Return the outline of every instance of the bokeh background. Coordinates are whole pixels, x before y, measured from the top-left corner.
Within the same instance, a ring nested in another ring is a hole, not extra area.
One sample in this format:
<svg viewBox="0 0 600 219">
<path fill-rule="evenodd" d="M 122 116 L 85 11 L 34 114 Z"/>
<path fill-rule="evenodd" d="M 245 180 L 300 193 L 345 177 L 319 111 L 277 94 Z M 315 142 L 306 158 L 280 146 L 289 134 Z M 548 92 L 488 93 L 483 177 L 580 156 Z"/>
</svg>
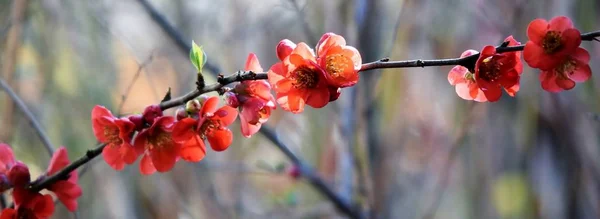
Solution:
<svg viewBox="0 0 600 219">
<path fill-rule="evenodd" d="M 600 102 L 599 83 L 595 77 L 569 91 L 553 94 L 541 90 L 536 70 L 526 67 L 521 80 L 521 89 L 516 98 L 503 97 L 496 103 L 473 103 L 460 99 L 446 79 L 451 66 L 407 69 L 393 69 L 362 72 L 358 86 L 344 89 L 341 98 L 322 109 L 308 109 L 298 116 L 278 109 L 267 123 L 294 152 L 318 170 L 319 174 L 344 198 L 350 200 L 371 218 L 600 218 Z M 139 113 L 146 106 L 160 101 L 169 87 L 175 96 L 194 89 L 194 71 L 187 54 L 153 19 L 137 0 L 0 0 L 0 31 L 1 77 L 10 83 L 39 119 L 54 144 L 67 146 L 71 160 L 97 145 L 91 129 L 90 111 L 98 103 L 123 114 Z M 387 57 L 393 60 L 448 58 L 457 57 L 466 49 L 480 49 L 487 44 L 498 45 L 508 34 L 525 43 L 527 25 L 532 19 L 568 15 L 583 33 L 600 29 L 600 2 L 595 0 L 302 0 L 151 0 L 151 4 L 189 41 L 203 45 L 211 64 L 225 75 L 242 69 L 248 53 L 255 52 L 266 70 L 276 62 L 275 46 L 283 38 L 315 45 L 321 34 L 331 31 L 342 35 L 360 51 L 365 62 Z M 235 143 L 225 152 L 212 152 L 200 163 L 179 162 L 169 173 L 140 176 L 137 163 L 120 172 L 114 171 L 99 157 L 84 167 L 87 171 L 79 178 L 84 191 L 75 215 L 59 204 L 53 218 L 344 218 L 333 205 L 304 180 L 292 178 L 287 172 L 291 163 L 260 133 L 249 139 L 243 138 L 234 124 Z M 50 157 L 26 120 L 4 93 L 0 91 L 0 142 L 11 143 L 18 159 L 27 162 L 35 177 L 45 170 Z M 592 56 L 590 64 L 595 75 L 600 73 L 600 42 L 582 42 Z"/>
</svg>

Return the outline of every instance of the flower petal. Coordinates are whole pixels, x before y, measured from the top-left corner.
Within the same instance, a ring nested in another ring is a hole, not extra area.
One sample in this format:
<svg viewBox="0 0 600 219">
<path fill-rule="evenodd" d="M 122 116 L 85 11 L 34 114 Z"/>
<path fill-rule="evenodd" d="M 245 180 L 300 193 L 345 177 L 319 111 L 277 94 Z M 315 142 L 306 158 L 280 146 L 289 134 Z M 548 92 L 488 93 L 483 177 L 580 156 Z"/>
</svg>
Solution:
<svg viewBox="0 0 600 219">
<path fill-rule="evenodd" d="M 206 155 L 206 151 L 204 141 L 198 135 L 194 135 L 194 136 L 184 143 L 180 151 L 180 157 L 185 160 L 191 162 L 198 162 L 202 160 L 205 156 Z"/>
<path fill-rule="evenodd" d="M 118 171 L 122 170 L 125 166 L 125 162 L 121 159 L 121 155 L 119 149 L 119 147 L 114 145 L 106 145 L 103 150 L 102 153 L 104 159 L 107 164 L 114 169 Z"/>
<path fill-rule="evenodd" d="M 216 151 L 223 151 L 227 149 L 230 145 L 232 142 L 233 138 L 232 133 L 229 129 L 225 128 L 217 128 L 219 129 L 214 129 L 210 131 L 207 135 L 207 138 L 209 142 L 212 149 Z"/>
<path fill-rule="evenodd" d="M 61 147 L 56 151 L 55 151 L 51 159 L 49 166 L 47 170 L 47 175 L 52 175 L 57 172 L 61 169 L 66 166 L 70 163 L 68 157 L 67 152 L 65 147 Z"/>
<path fill-rule="evenodd" d="M 144 175 L 149 175 L 154 173 L 155 171 L 156 173 L 156 169 L 154 166 L 152 162 L 152 159 L 146 153 L 142 158 L 142 159 L 140 163 L 140 172 Z"/>
<path fill-rule="evenodd" d="M 223 125 L 227 126 L 233 123 L 237 117 L 238 113 L 236 109 L 232 107 L 228 106 L 224 106 L 215 112 L 215 116 L 221 121 Z"/>
<path fill-rule="evenodd" d="M 289 57 L 291 58 L 292 55 L 296 54 L 300 56 L 304 59 L 315 61 L 315 56 L 314 52 L 306 43 L 302 42 L 300 43 L 298 43 L 296 48 L 292 51 L 292 53 Z"/>
<path fill-rule="evenodd" d="M 542 41 L 549 27 L 549 25 L 547 21 L 543 19 L 536 19 L 529 23 L 527 30 L 527 35 L 530 41 L 539 45 Z"/>
<path fill-rule="evenodd" d="M 252 71 L 256 73 L 261 72 L 263 72 L 263 68 L 260 65 L 259 61 L 257 57 L 254 53 L 250 53 L 248 56 L 245 66 L 245 70 L 248 71 Z"/>
<path fill-rule="evenodd" d="M 548 26 L 549 30 L 552 30 L 561 32 L 574 27 L 572 22 L 568 17 L 564 16 L 558 16 L 551 19 Z"/>
<path fill-rule="evenodd" d="M 154 150 L 150 151 L 150 156 L 152 159 L 152 163 L 158 172 L 165 172 L 171 170 L 174 166 L 176 162 L 178 156 L 180 152 L 180 145 L 173 143 L 168 143 L 163 145 L 154 147 Z"/>
<path fill-rule="evenodd" d="M 174 125 L 172 133 L 172 137 L 174 141 L 182 143 L 187 141 L 188 139 L 192 138 L 193 135 L 195 135 L 194 129 L 194 125 L 198 124 L 197 120 L 190 118 L 185 118 L 181 120 L 180 120 Z"/>
</svg>

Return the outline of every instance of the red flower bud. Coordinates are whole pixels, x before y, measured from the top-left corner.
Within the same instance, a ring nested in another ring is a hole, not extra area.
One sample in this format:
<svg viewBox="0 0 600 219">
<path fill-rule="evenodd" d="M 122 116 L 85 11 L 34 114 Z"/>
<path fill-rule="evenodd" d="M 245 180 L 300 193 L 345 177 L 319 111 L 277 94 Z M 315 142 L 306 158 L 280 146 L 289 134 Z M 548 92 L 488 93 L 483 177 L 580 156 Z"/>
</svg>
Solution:
<svg viewBox="0 0 600 219">
<path fill-rule="evenodd" d="M 163 113 L 159 105 L 151 105 L 147 107 L 146 107 L 142 115 L 143 115 L 143 117 L 144 121 L 150 124 L 153 124 L 155 118 L 157 118 L 163 116 Z"/>
<path fill-rule="evenodd" d="M 136 114 L 137 115 L 132 115 L 126 118 L 130 121 L 135 125 L 135 130 L 142 130 L 144 127 L 144 123 L 142 115 Z"/>
<path fill-rule="evenodd" d="M 296 44 L 291 41 L 287 39 L 285 39 L 280 41 L 276 48 L 277 55 L 280 60 L 283 61 L 286 57 L 290 55 L 296 46 Z"/>
<path fill-rule="evenodd" d="M 27 185 L 30 181 L 30 174 L 27 166 L 19 161 L 17 161 L 17 163 L 13 166 L 11 168 L 8 173 L 8 179 L 12 184 L 13 186 L 17 187 L 21 187 Z"/>
<path fill-rule="evenodd" d="M 301 174 L 300 171 L 300 170 L 297 165 L 293 165 L 289 167 L 287 171 L 289 175 L 295 179 L 299 178 Z"/>
<path fill-rule="evenodd" d="M 236 93 L 229 91 L 224 94 L 224 95 L 227 105 L 231 106 L 231 107 L 235 108 L 239 107 L 239 102 Z"/>
<path fill-rule="evenodd" d="M 188 115 L 184 108 L 180 107 L 176 110 L 175 116 L 176 114 L 176 119 L 177 121 L 181 120 L 185 118 L 187 118 Z"/>
</svg>

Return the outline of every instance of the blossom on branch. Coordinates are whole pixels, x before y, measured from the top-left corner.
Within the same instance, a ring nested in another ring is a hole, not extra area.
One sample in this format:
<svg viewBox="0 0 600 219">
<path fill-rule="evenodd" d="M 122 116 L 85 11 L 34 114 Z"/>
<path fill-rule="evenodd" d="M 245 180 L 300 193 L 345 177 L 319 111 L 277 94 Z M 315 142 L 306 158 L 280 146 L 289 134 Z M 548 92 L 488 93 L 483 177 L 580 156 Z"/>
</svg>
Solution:
<svg viewBox="0 0 600 219">
<path fill-rule="evenodd" d="M 455 86 L 455 89 L 458 96 L 466 100 L 473 100 L 479 102 L 487 102 L 487 99 L 483 92 L 479 87 L 475 80 L 474 73 L 470 72 L 465 66 L 457 65 L 451 69 L 448 75 L 448 80 L 450 84 Z M 467 50 L 461 54 L 460 58 L 462 58 L 473 55 L 479 53 L 474 50 Z"/>
<path fill-rule="evenodd" d="M 329 102 L 330 98 L 329 88 L 325 74 L 325 70 L 316 63 L 316 58 L 314 52 L 309 46 L 302 42 L 297 45 L 290 54 L 281 61 L 273 65 L 268 72 L 268 80 L 276 94 L 276 98 L 279 105 L 285 110 L 294 113 L 300 113 L 304 111 L 304 106 L 307 105 L 317 108 L 322 108 Z"/>
<path fill-rule="evenodd" d="M 92 123 L 94 134 L 99 142 L 108 144 L 104 148 L 102 152 L 103 157 L 107 164 L 116 170 L 122 170 L 126 164 L 132 164 L 137 159 L 138 155 L 131 144 L 131 138 L 136 127 L 136 125 L 127 118 L 115 118 L 110 111 L 104 107 L 96 105 L 92 111 Z"/>
<path fill-rule="evenodd" d="M 249 137 L 256 133 L 260 129 L 261 125 L 267 121 L 271 114 L 271 110 L 275 110 L 275 99 L 271 93 L 271 85 L 267 82 L 263 80 L 251 80 L 249 81 L 243 81 L 235 86 L 233 90 L 226 92 L 227 102 L 228 105 L 235 108 L 239 108 L 241 124 L 241 132 L 244 137 Z M 245 71 L 262 72 L 263 70 L 255 54 L 250 53 L 247 59 L 245 66 Z"/>
<path fill-rule="evenodd" d="M 134 147 L 137 154 L 142 154 L 142 159 L 140 165 L 140 170 L 142 174 L 147 175 L 151 174 L 157 171 L 164 172 L 171 170 L 174 166 L 179 155 L 181 144 L 173 140 L 172 133 L 174 121 L 174 117 L 168 116 L 161 116 L 155 118 L 150 127 L 141 131 L 135 138 L 134 143 Z"/>
<path fill-rule="evenodd" d="M 576 82 L 586 82 L 591 76 L 591 69 L 589 65 L 590 57 L 589 53 L 584 48 L 577 48 L 573 54 L 568 56 L 558 65 L 552 69 L 542 71 L 539 77 L 543 89 L 552 92 L 559 92 L 565 90 L 569 90 L 575 87 Z"/>
<path fill-rule="evenodd" d="M 78 184 L 78 175 L 77 171 L 72 171 L 68 176 L 67 180 L 60 180 L 50 185 L 47 189 L 55 193 L 58 199 L 65 205 L 68 210 L 72 212 L 77 209 L 77 200 L 82 194 L 82 190 Z M 50 176 L 56 173 L 66 166 L 70 163 L 67 152 L 65 147 L 60 147 L 53 155 L 49 166 L 47 171 L 46 176 Z"/>
<path fill-rule="evenodd" d="M 352 86 L 357 83 L 359 78 L 358 71 L 361 69 L 362 61 L 360 54 L 357 49 L 351 46 L 347 46 L 345 40 L 342 36 L 332 33 L 325 33 L 318 42 L 316 49 L 317 57 L 317 62 L 326 72 L 326 78 L 329 85 L 333 87 L 340 87 L 340 88 Z"/>
<path fill-rule="evenodd" d="M 527 34 L 529 40 L 526 44 L 523 52 L 524 58 L 528 65 L 534 68 L 538 68 L 542 70 L 549 70 L 554 68 L 563 62 L 565 58 L 574 53 L 581 43 L 580 31 L 574 28 L 572 21 L 567 17 L 561 15 L 550 20 L 549 22 L 543 19 L 537 19 L 529 23 Z"/>
<path fill-rule="evenodd" d="M 515 96 L 519 89 L 520 74 L 522 73 L 523 67 L 520 58 L 520 52 L 514 52 L 496 53 L 496 47 L 489 45 L 483 48 L 477 61 L 475 67 L 475 80 L 479 88 L 482 90 L 488 101 L 493 102 L 497 101 L 501 96 L 503 88 L 511 96 Z M 514 40 L 511 35 L 505 40 L 509 46 L 518 45 L 520 44 Z"/>
<path fill-rule="evenodd" d="M 197 162 L 203 159 L 206 153 L 206 148 L 204 140 L 208 140 L 212 149 L 216 151 L 224 151 L 229 147 L 233 140 L 233 135 L 231 131 L 227 126 L 233 123 L 237 117 L 237 113 L 236 109 L 229 106 L 225 106 L 218 108 L 219 97 L 209 97 L 203 104 L 200 110 L 197 114 L 197 118 L 187 118 L 177 121 L 173 129 L 173 139 L 183 145 L 180 155 L 184 160 L 192 162 Z"/>
<path fill-rule="evenodd" d="M 49 218 L 53 214 L 54 210 L 54 203 L 51 195 L 47 194 L 43 195 L 37 192 L 30 191 L 23 187 L 16 187 L 12 192 L 14 204 L 14 208 L 7 208 L 2 211 L 0 215 L 0 219 L 44 219 Z"/>
</svg>

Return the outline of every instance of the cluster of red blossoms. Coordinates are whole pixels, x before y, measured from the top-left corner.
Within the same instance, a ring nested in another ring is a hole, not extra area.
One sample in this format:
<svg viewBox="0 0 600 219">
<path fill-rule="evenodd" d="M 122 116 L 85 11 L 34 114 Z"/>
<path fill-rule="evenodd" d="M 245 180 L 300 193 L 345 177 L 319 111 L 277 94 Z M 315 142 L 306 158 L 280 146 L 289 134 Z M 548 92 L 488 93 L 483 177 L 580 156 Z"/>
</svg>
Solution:
<svg viewBox="0 0 600 219">
<path fill-rule="evenodd" d="M 186 103 L 185 107 L 177 110 L 175 117 L 164 115 L 158 104 L 147 107 L 142 114 L 119 118 L 115 117 L 109 110 L 101 106 L 96 106 L 92 111 L 92 121 L 94 133 L 98 140 L 106 145 L 102 153 L 105 161 L 115 170 L 122 170 L 126 164 L 133 164 L 141 155 L 140 172 L 145 175 L 171 170 L 179 159 L 191 162 L 198 162 L 206 156 L 206 139 L 214 151 L 225 151 L 233 141 L 232 131 L 228 128 L 240 114 L 241 132 L 247 138 L 256 133 L 269 118 L 277 103 L 285 110 L 297 113 L 303 112 L 305 104 L 319 109 L 339 97 L 341 88 L 351 86 L 358 82 L 358 72 L 361 66 L 361 57 L 355 47 L 347 46 L 344 37 L 328 32 L 321 39 L 316 48 L 316 54 L 304 43 L 295 44 L 288 40 L 281 40 L 276 49 L 280 61 L 271 67 L 268 73 L 269 80 L 251 80 L 240 82 L 234 87 L 226 90 L 225 95 L 226 104 L 219 107 L 219 98 L 202 96 Z M 260 72 L 264 71 L 256 55 L 251 53 L 246 60 L 245 71 Z M 271 93 L 272 87 L 276 94 L 276 99 Z"/>
<path fill-rule="evenodd" d="M 591 70 L 588 64 L 590 57 L 588 52 L 584 49 L 579 47 L 582 41 L 580 33 L 573 25 L 570 19 L 560 15 L 548 21 L 541 19 L 536 19 L 529 24 L 527 32 L 529 40 L 525 45 L 522 57 L 529 66 L 541 70 L 540 79 L 542 88 L 547 91 L 556 92 L 573 89 L 575 82 L 583 82 L 589 79 L 591 75 Z M 521 51 L 499 53 L 494 46 L 488 45 L 481 50 L 473 72 L 463 66 L 456 66 L 449 72 L 448 79 L 450 84 L 456 86 L 456 93 L 465 100 L 474 100 L 479 102 L 496 101 L 500 98 L 503 88 L 510 96 L 514 96 L 519 90 L 519 82 L 523 67 L 521 60 Z M 505 41 L 508 46 L 514 46 L 521 45 L 510 35 Z M 461 58 L 477 54 L 476 50 L 467 50 L 462 54 Z"/>
<path fill-rule="evenodd" d="M 0 219 L 9 219 L 24 218 L 41 219 L 50 217 L 54 211 L 54 202 L 52 196 L 48 194 L 43 194 L 31 190 L 27 188 L 31 181 L 30 173 L 27 165 L 15 159 L 13 152 L 9 145 L 5 144 L 0 144 L 0 193 L 12 188 L 12 195 L 14 203 L 14 208 L 7 208 L 2 211 L 0 215 Z M 82 195 L 82 191 L 78 184 L 78 176 L 76 171 L 69 175 L 67 179 L 60 180 L 50 185 L 47 189 L 55 194 L 56 197 L 66 206 L 69 211 L 75 211 L 77 207 L 77 198 Z M 66 148 L 60 147 L 53 155 L 46 173 L 39 177 L 40 180 L 57 172 L 69 164 Z"/>
</svg>

